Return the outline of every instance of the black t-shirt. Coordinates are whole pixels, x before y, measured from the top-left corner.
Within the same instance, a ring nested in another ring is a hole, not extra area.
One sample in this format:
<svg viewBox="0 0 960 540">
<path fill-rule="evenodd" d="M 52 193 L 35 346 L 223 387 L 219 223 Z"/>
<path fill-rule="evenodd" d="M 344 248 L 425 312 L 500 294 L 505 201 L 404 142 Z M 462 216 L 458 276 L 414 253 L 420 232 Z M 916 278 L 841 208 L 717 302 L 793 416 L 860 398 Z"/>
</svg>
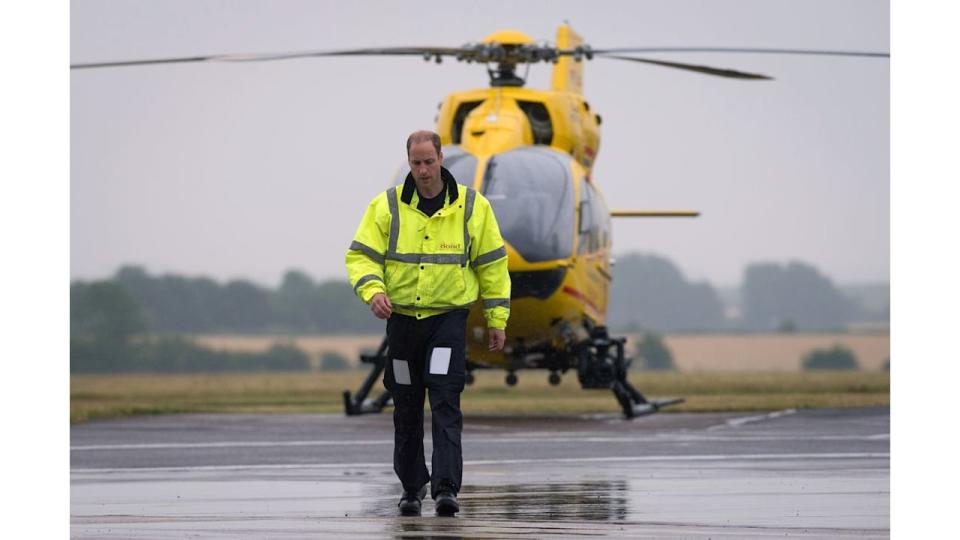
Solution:
<svg viewBox="0 0 960 540">
<path fill-rule="evenodd" d="M 420 196 L 417 208 L 428 216 L 432 216 L 436 211 L 443 207 L 446 193 L 446 189 L 444 189 L 436 196 L 429 199 Z"/>
</svg>

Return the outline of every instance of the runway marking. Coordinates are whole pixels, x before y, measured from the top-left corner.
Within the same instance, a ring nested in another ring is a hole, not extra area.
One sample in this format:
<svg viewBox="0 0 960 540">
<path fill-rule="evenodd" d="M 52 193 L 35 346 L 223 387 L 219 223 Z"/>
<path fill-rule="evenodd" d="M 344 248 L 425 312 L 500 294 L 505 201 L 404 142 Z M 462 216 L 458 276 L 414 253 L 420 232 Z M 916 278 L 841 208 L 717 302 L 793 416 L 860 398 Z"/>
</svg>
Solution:
<svg viewBox="0 0 960 540">
<path fill-rule="evenodd" d="M 643 437 L 611 437 L 586 435 L 565 437 L 523 437 L 479 438 L 465 437 L 464 442 L 469 444 L 542 443 L 592 442 L 601 443 L 658 443 L 703 441 L 736 442 L 787 441 L 793 440 L 804 441 L 812 440 L 833 441 L 872 441 L 889 439 L 889 434 L 882 433 L 869 435 L 778 436 L 671 435 L 666 437 L 655 434 Z M 393 445 L 393 439 L 329 440 L 273 441 L 225 441 L 198 443 L 159 443 L 80 445 L 70 447 L 70 451 L 128 450 L 231 448 L 282 447 L 339 446 L 371 445 Z"/>
<path fill-rule="evenodd" d="M 714 429 L 729 426 L 736 427 L 750 423 L 773 419 L 797 413 L 796 409 L 785 409 L 787 410 L 776 411 L 762 415 L 736 418 L 726 420 L 724 424 L 713 426 L 707 429 Z"/>
<path fill-rule="evenodd" d="M 657 456 L 629 456 L 577 458 L 510 459 L 504 460 L 478 460 L 464 461 L 464 465 L 510 465 L 564 463 L 644 462 L 668 461 L 673 462 L 700 461 L 786 460 L 809 459 L 890 459 L 890 453 L 864 453 L 832 453 L 754 454 L 671 455 Z M 71 469 L 71 474 L 86 474 L 160 472 L 218 471 L 241 470 L 279 470 L 310 469 L 392 468 L 392 463 L 380 462 L 361 463 L 278 464 L 189 466 L 173 467 L 90 468 Z"/>
<path fill-rule="evenodd" d="M 662 461 L 712 461 L 735 460 L 754 460 L 817 459 L 840 459 L 889 458 L 890 453 L 822 453 L 818 454 L 806 453 L 796 454 L 729 454 L 695 455 L 643 456 L 623 456 L 584 458 L 519 459 L 515 460 L 477 460 L 464 463 L 476 465 L 503 464 L 532 464 L 548 462 L 564 463 L 595 462 Z"/>
</svg>

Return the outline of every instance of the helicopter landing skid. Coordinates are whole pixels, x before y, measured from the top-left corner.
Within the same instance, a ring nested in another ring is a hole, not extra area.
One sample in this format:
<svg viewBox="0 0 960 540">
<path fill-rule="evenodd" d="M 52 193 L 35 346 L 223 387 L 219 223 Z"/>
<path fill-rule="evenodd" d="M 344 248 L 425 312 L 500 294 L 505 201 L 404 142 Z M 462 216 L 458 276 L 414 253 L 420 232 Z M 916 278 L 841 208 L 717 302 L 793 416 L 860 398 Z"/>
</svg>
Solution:
<svg viewBox="0 0 960 540">
<path fill-rule="evenodd" d="M 370 391 L 385 369 L 386 364 L 388 340 L 385 336 L 374 355 L 361 354 L 361 362 L 373 364 L 372 369 L 353 397 L 349 390 L 344 391 L 343 396 L 345 412 L 348 416 L 382 412 L 383 408 L 390 405 L 392 397 L 389 391 L 385 389 L 376 399 L 367 399 Z"/>
<path fill-rule="evenodd" d="M 590 339 L 580 344 L 576 351 L 579 365 L 578 374 L 583 388 L 610 388 L 619 403 L 627 420 L 639 416 L 652 414 L 667 406 L 684 402 L 684 398 L 649 400 L 627 380 L 627 372 L 631 361 L 625 356 L 624 347 L 626 337 L 610 337 L 605 326 L 590 326 Z"/>
<path fill-rule="evenodd" d="M 648 400 L 631 384 L 625 379 L 616 381 L 610 386 L 623 411 L 625 418 L 630 419 L 639 416 L 651 414 L 657 412 L 663 407 L 685 402 L 684 398 L 679 398 L 656 400 Z"/>
</svg>

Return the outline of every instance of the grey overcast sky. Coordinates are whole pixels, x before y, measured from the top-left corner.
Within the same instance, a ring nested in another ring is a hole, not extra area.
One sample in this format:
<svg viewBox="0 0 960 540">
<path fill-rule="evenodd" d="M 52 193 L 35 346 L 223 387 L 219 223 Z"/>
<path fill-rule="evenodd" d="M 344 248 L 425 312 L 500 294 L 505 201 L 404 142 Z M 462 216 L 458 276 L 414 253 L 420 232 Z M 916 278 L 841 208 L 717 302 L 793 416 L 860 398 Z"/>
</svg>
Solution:
<svg viewBox="0 0 960 540">
<path fill-rule="evenodd" d="M 107 278 L 122 264 L 143 264 L 149 271 L 248 279 L 275 286 L 287 269 L 298 268 L 319 279 L 345 279 L 343 255 L 367 202 L 386 185 L 404 159 L 404 140 L 411 130 L 431 126 L 438 102 L 449 92 L 487 86 L 484 67 L 447 61 L 440 66 L 414 58 L 340 58 L 228 64 L 205 63 L 75 71 L 71 72 L 71 278 Z M 614 253 L 651 252 L 671 258 L 689 278 L 725 285 L 738 284 L 747 263 L 765 261 L 805 260 L 840 283 L 888 281 L 890 276 L 889 59 L 678 53 L 651 57 L 768 73 L 775 81 L 739 81 L 611 60 L 592 60 L 585 69 L 585 96 L 603 119 L 601 145 L 593 177 L 613 208 L 694 208 L 704 212 L 697 220 L 620 219 L 614 221 Z M 624 46 L 727 46 L 889 51 L 889 4 L 882 1 L 494 1 L 343 2 L 323 1 L 84 1 L 71 3 L 71 63 L 209 54 L 410 45 L 458 46 L 504 28 L 520 29 L 536 39 L 553 41 L 557 25 L 566 19 L 594 48 Z M 549 65 L 532 67 L 529 87 L 548 86 Z"/>
</svg>

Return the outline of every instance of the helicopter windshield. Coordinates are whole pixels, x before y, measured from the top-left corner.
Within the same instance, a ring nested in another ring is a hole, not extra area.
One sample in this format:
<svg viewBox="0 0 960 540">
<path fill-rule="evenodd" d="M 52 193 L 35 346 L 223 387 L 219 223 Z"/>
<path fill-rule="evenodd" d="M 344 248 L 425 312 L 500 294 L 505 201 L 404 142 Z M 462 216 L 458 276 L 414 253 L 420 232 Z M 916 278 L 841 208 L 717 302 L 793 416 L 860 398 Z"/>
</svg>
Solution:
<svg viewBox="0 0 960 540">
<path fill-rule="evenodd" d="M 449 170 L 459 184 L 472 186 L 477 164 L 477 158 L 471 154 L 465 152 L 461 147 L 454 145 L 447 145 L 442 148 L 443 158 L 443 166 Z M 409 164 L 405 162 L 398 168 L 398 173 L 394 180 L 394 185 L 399 185 L 403 183 L 410 170 Z"/>
<path fill-rule="evenodd" d="M 571 257 L 574 229 L 574 195 L 568 155 L 541 147 L 524 147 L 494 156 L 487 163 L 482 192 L 492 205 L 503 237 L 529 262 L 546 261 Z"/>
</svg>

